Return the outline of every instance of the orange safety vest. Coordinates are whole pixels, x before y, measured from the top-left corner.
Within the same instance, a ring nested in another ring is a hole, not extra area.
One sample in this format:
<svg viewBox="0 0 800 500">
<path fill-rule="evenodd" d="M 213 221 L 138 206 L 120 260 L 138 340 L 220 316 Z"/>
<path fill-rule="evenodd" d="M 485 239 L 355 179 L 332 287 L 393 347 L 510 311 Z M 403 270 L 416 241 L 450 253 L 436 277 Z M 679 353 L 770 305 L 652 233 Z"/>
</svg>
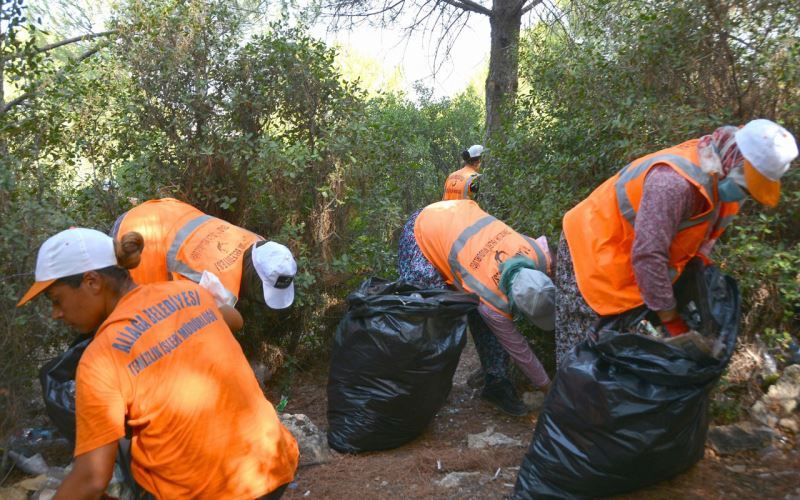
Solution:
<svg viewBox="0 0 800 500">
<path fill-rule="evenodd" d="M 533 260 L 540 271 L 547 272 L 550 266 L 549 255 L 532 239 L 515 231 L 509 226 L 483 211 L 474 200 L 451 200 L 434 203 L 424 208 L 419 214 L 415 222 L 414 233 L 417 243 L 423 254 L 445 278 L 446 282 L 464 291 L 477 294 L 483 302 L 496 311 L 508 317 L 511 315 L 507 296 L 499 289 L 500 275 L 499 265 L 507 259 L 519 255 L 523 255 Z"/>
<path fill-rule="evenodd" d="M 691 140 L 637 159 L 602 184 L 588 197 L 564 215 L 563 229 L 571 254 L 578 287 L 583 297 L 596 313 L 603 316 L 621 313 L 644 303 L 634 275 L 631 254 L 634 237 L 634 223 L 642 195 L 646 175 L 655 165 L 668 165 L 693 185 L 706 200 L 708 210 L 681 223 L 669 249 L 669 273 L 673 282 L 678 278 L 687 262 L 696 255 L 703 242 L 721 235 L 739 208 L 739 204 L 721 202 L 718 197 L 716 175 L 703 172 L 698 165 L 697 140 Z"/>
<path fill-rule="evenodd" d="M 136 283 L 143 284 L 174 279 L 186 279 L 199 282 L 204 270 L 212 271 L 227 289 L 239 297 L 245 251 L 257 241 L 264 240 L 261 236 L 217 218 L 208 215 L 188 204 L 172 198 L 164 198 L 145 202 L 133 208 L 121 217 L 119 222 L 112 231 L 112 236 L 116 238 L 130 231 L 137 231 L 143 235 L 145 243 L 140 264 L 129 272 Z"/>
<path fill-rule="evenodd" d="M 450 174 L 446 180 L 443 200 L 450 200 L 471 199 L 475 196 L 470 190 L 472 184 L 481 174 L 476 171 L 472 166 L 466 166 Z"/>
</svg>

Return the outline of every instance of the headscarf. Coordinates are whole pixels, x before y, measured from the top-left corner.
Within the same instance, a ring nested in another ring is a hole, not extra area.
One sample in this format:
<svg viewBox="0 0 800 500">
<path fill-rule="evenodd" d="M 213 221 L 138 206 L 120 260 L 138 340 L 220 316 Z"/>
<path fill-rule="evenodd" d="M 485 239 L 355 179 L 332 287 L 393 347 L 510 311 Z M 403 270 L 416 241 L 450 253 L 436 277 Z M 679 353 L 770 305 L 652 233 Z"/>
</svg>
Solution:
<svg viewBox="0 0 800 500">
<path fill-rule="evenodd" d="M 718 173 L 722 179 L 727 176 L 733 168 L 741 164 L 744 159 L 736 143 L 735 137 L 735 133 L 739 130 L 738 127 L 726 125 L 718 128 L 712 134 L 701 137 L 697 146 L 701 169 L 707 173 Z"/>
<path fill-rule="evenodd" d="M 529 258 L 523 255 L 517 255 L 502 262 L 499 267 L 501 274 L 500 281 L 498 284 L 498 288 L 509 298 L 509 302 L 513 309 L 513 298 L 511 294 L 511 287 L 513 280 L 522 268 L 537 269 L 536 262 Z"/>
</svg>

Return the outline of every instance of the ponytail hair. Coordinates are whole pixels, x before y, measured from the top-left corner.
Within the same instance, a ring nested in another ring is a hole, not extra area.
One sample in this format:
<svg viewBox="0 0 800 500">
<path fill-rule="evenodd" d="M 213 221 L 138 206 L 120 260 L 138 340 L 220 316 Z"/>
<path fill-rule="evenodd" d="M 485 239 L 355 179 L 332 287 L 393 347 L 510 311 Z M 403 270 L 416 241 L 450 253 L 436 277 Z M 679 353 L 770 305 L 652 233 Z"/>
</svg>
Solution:
<svg viewBox="0 0 800 500">
<path fill-rule="evenodd" d="M 461 152 L 461 156 L 462 158 L 465 162 L 469 162 L 470 158 L 470 154 L 469 151 L 465 149 Z"/>
<path fill-rule="evenodd" d="M 144 246 L 144 241 L 143 237 L 140 233 L 131 231 L 125 234 L 118 240 L 114 240 L 114 248 L 117 261 L 119 266 L 125 269 L 132 269 L 138 266 L 141 260 L 141 256 Z"/>
</svg>

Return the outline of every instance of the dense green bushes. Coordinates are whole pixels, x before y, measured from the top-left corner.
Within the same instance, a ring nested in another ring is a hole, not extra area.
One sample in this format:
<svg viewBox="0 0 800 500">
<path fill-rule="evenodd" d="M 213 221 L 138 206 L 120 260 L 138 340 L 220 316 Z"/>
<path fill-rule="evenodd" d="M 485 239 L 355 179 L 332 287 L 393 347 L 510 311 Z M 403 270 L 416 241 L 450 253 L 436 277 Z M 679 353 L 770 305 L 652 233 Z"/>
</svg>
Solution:
<svg viewBox="0 0 800 500">
<path fill-rule="evenodd" d="M 556 29 L 537 28 L 528 33 L 520 68 L 528 91 L 519 98 L 515 125 L 508 129 L 506 143 L 493 150 L 502 167 L 488 173 L 490 186 L 492 176 L 501 176 L 502 194 L 494 198 L 494 211 L 507 214 L 513 226 L 558 238 L 561 216 L 604 180 L 638 156 L 709 133 L 723 124 L 742 124 L 755 117 L 767 117 L 778 121 L 797 134 L 800 130 L 800 41 L 795 30 L 800 8 L 796 2 L 757 2 L 746 0 L 704 3 L 659 1 L 594 1 L 573 7 Z M 785 178 L 781 206 L 770 211 L 750 201 L 715 251 L 716 260 L 740 280 L 744 295 L 747 335 L 769 328 L 796 333 L 800 327 L 800 233 L 798 229 L 800 178 L 796 169 Z"/>
<path fill-rule="evenodd" d="M 391 94 L 368 97 L 335 69 L 335 52 L 288 23 L 259 27 L 231 2 L 155 0 L 124 3 L 116 12 L 112 35 L 98 53 L 79 64 L 59 64 L 59 58 L 32 58 L 17 87 L 39 88 L 37 94 L 0 117 L 4 154 L 0 160 L 0 248 L 5 254 L 0 271 L 2 346 L 0 353 L 0 436 L 13 423 L 36 369 L 49 352 L 41 346 L 62 344 L 70 334 L 49 320 L 46 301 L 18 310 L 13 305 L 31 281 L 36 249 L 48 235 L 73 224 L 108 230 L 116 217 L 139 201 L 160 196 L 174 196 L 292 247 L 299 264 L 296 306 L 288 317 L 255 314 L 239 340 L 252 355 L 262 355 L 262 340 L 302 347 L 305 353 L 324 351 L 341 309 L 343 297 L 368 274 L 393 276 L 397 231 L 412 210 L 438 199 L 445 176 L 457 166 L 458 151 L 466 144 L 479 141 L 480 97 L 468 94 L 452 100 L 422 99 L 421 105 Z M 16 27 L 33 39 L 15 48 L 19 54 L 48 42 L 45 36 L 23 21 Z M 57 85 L 39 75 L 62 72 Z"/>
<path fill-rule="evenodd" d="M 0 272 L 0 437 L 15 424 L 36 368 L 52 347 L 70 336 L 49 320 L 46 302 L 16 310 L 14 304 L 32 279 L 36 248 L 49 235 L 72 224 L 108 229 L 115 217 L 139 200 L 173 195 L 292 247 L 299 263 L 297 304 L 289 318 L 261 317 L 248 325 L 241 339 L 251 353 L 259 354 L 262 339 L 300 346 L 305 353 L 324 352 L 348 292 L 366 275 L 394 276 L 397 233 L 410 212 L 440 198 L 445 176 L 458 166 L 459 150 L 482 139 L 482 97 L 469 92 L 451 99 L 432 99 L 423 91 L 415 102 L 399 94 L 367 95 L 334 66 L 335 52 L 287 21 L 266 27 L 254 24 L 245 11 L 224 0 L 155 0 L 126 2 L 115 11 L 114 34 L 81 47 L 100 50 L 78 64 L 67 52 L 37 53 L 34 48 L 52 40 L 20 19 L 19 0 L 3 0 L 4 87 L 32 97 L 0 115 Z M 738 0 L 710 3 L 592 0 L 568 11 L 561 23 L 537 26 L 527 34 L 521 59 L 522 89 L 502 144 L 489 144 L 491 160 L 481 187 L 481 203 L 518 230 L 536 236 L 545 233 L 556 246 L 562 214 L 627 162 L 643 154 L 712 131 L 716 126 L 762 116 L 779 120 L 796 133 L 800 130 L 800 48 L 795 28 L 800 8 L 795 2 Z M 785 183 L 783 204 L 771 212 L 750 203 L 718 248 L 718 261 L 739 278 L 745 292 L 748 332 L 770 328 L 778 339 L 783 331 L 797 331 L 800 306 L 800 174 L 792 171 Z"/>
</svg>

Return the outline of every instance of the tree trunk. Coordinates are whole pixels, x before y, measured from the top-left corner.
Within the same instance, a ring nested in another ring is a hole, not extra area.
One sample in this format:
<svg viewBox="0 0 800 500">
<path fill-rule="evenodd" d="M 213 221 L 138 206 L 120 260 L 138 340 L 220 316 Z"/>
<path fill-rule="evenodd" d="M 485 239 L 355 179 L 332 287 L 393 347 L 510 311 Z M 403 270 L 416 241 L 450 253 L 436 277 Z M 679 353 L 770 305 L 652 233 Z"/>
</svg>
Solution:
<svg viewBox="0 0 800 500">
<path fill-rule="evenodd" d="M 489 143 L 496 138 L 502 127 L 503 117 L 508 115 L 503 111 L 513 104 L 518 86 L 519 42 L 522 14 L 521 9 L 523 2 L 518 0 L 494 0 L 492 13 L 490 17 L 491 37 L 489 69 L 485 87 L 486 121 L 486 137 Z"/>
</svg>

